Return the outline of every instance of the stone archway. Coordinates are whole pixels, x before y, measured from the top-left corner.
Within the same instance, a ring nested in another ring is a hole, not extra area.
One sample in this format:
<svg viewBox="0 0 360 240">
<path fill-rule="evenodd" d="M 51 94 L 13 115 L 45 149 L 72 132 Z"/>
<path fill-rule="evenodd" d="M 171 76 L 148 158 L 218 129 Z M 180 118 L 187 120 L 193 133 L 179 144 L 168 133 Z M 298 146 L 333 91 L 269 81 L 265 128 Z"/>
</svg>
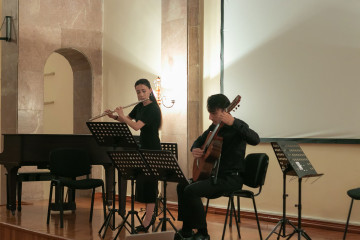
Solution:
<svg viewBox="0 0 360 240">
<path fill-rule="evenodd" d="M 58 53 L 65 57 L 68 60 L 73 71 L 73 81 L 74 85 L 73 87 L 74 91 L 73 96 L 73 124 L 74 134 L 84 133 L 88 132 L 85 122 L 91 117 L 92 109 L 91 110 L 92 102 L 92 71 L 90 63 L 85 55 L 79 51 L 75 49 L 71 48 L 63 48 L 53 51 Z"/>
<path fill-rule="evenodd" d="M 1 117 L 1 127 L 2 133 L 42 133 L 43 124 L 42 120 L 43 112 L 43 68 L 50 53 L 56 52 L 64 56 L 70 63 L 74 72 L 74 90 L 77 89 L 74 94 L 74 134 L 89 133 L 85 123 L 93 114 L 97 114 L 101 111 L 102 97 L 102 20 L 103 0 L 29 0 L 25 1 L 17 0 L 3 0 L 3 15 L 13 17 L 12 41 L 3 43 L 2 48 L 2 81 L 1 96 L 2 100 Z"/>
</svg>

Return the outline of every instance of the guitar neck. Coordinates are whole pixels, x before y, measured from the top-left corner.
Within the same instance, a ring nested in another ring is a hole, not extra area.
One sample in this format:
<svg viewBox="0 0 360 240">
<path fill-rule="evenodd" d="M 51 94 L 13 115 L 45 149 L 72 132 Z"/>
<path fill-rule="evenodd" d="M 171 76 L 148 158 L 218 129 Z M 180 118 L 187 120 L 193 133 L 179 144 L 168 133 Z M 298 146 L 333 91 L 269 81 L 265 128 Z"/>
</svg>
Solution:
<svg viewBox="0 0 360 240">
<path fill-rule="evenodd" d="M 217 134 L 219 130 L 224 124 L 225 123 L 219 122 L 221 123 L 217 124 L 211 135 L 208 138 L 204 146 L 204 149 L 202 149 L 206 152 L 211 143 L 213 139 Z M 230 104 L 225 110 L 226 113 L 230 113 L 237 105 L 240 101 L 241 97 L 238 95 Z"/>
<path fill-rule="evenodd" d="M 211 143 L 213 139 L 217 133 L 220 127 L 221 123 L 219 123 L 219 125 L 218 123 L 208 139 L 205 145 L 204 149 L 205 153 Z"/>
</svg>

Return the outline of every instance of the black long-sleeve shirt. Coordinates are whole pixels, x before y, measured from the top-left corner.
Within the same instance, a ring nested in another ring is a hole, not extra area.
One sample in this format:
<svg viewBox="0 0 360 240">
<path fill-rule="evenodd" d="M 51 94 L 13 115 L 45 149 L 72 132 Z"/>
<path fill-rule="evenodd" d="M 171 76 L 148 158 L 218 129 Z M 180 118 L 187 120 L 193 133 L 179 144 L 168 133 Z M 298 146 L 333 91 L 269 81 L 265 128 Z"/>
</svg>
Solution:
<svg viewBox="0 0 360 240">
<path fill-rule="evenodd" d="M 249 128 L 248 124 L 241 120 L 235 118 L 234 122 L 232 126 L 224 125 L 219 131 L 217 136 L 223 137 L 223 141 L 221 154 L 219 170 L 218 175 L 226 174 L 229 172 L 244 172 L 244 160 L 246 148 L 246 144 L 257 145 L 260 141 L 259 135 L 253 130 Z M 194 148 L 201 148 L 203 144 L 204 144 L 209 133 L 211 131 L 217 126 L 212 124 L 203 134 L 196 139 L 192 146 L 191 150 Z"/>
</svg>

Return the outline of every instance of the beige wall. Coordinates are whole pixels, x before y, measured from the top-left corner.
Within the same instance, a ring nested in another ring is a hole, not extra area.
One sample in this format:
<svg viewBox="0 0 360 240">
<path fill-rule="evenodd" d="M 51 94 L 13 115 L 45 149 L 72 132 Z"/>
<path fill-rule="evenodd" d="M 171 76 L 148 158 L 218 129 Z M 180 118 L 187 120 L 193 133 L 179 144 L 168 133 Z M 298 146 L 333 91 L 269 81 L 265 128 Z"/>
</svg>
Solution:
<svg viewBox="0 0 360 240">
<path fill-rule="evenodd" d="M 314 183 L 314 179 L 303 180 L 302 197 L 303 205 L 302 212 L 303 216 L 310 219 L 325 220 L 342 223 L 346 221 L 350 200 L 346 193 L 351 188 L 359 187 L 360 182 L 358 172 L 360 168 L 359 158 L 360 154 L 360 149 L 359 145 L 333 144 L 302 144 L 300 145 L 317 172 L 325 174 Z M 205 1 L 204 46 L 204 73 L 203 94 L 204 98 L 203 106 L 205 106 L 207 96 L 220 91 L 219 75 L 220 67 L 219 63 L 220 43 L 220 1 L 212 0 Z M 265 185 L 262 193 L 257 199 L 258 208 L 259 212 L 281 215 L 282 209 L 282 173 L 276 158 L 269 143 L 263 143 L 255 147 L 249 146 L 246 152 L 266 152 L 270 158 L 270 163 Z M 289 196 L 287 199 L 287 213 L 293 216 L 297 216 L 297 210 L 294 206 L 297 202 L 298 180 L 288 178 L 287 185 L 287 192 Z M 352 224 L 360 224 L 360 207 L 354 206 L 351 219 Z M 241 204 L 241 208 L 245 210 L 253 210 L 252 205 L 250 201 L 242 200 Z M 216 201 L 212 201 L 209 203 L 225 208 L 225 199 L 221 199 Z M 210 123 L 205 107 L 204 110 L 204 128 L 207 128 Z"/>
<path fill-rule="evenodd" d="M 146 78 L 150 81 L 152 85 L 157 76 L 161 76 L 161 0 L 136 0 L 131 2 L 124 0 L 106 0 L 104 3 L 104 27 L 103 50 L 103 109 L 113 109 L 119 106 L 124 106 L 137 101 L 137 97 L 134 88 L 135 81 L 140 78 Z M 131 108 L 124 110 L 127 114 Z"/>
<path fill-rule="evenodd" d="M 126 0 L 106 0 L 104 3 L 104 23 L 103 46 L 103 102 L 102 106 L 103 110 L 108 109 L 113 109 L 119 106 L 124 106 L 138 101 L 134 87 L 136 80 L 142 78 L 148 79 L 154 88 L 154 80 L 161 75 L 161 0 L 136 0 L 130 2 Z M 124 109 L 125 114 L 128 114 L 132 108 Z M 103 121 L 113 121 L 104 116 Z M 132 130 L 134 135 L 139 135 L 140 133 Z M 128 195 L 130 191 L 130 184 L 128 187 Z"/>
</svg>

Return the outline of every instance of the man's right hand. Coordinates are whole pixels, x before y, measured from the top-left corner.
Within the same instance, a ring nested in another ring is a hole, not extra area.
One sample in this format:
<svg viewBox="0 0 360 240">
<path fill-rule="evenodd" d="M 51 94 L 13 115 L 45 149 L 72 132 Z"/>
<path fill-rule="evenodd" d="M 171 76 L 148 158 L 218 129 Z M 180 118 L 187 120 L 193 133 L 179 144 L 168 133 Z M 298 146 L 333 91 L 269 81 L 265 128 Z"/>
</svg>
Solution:
<svg viewBox="0 0 360 240">
<path fill-rule="evenodd" d="M 200 148 L 195 148 L 192 150 L 192 154 L 194 158 L 199 158 L 203 156 L 204 155 L 204 151 Z"/>
</svg>

